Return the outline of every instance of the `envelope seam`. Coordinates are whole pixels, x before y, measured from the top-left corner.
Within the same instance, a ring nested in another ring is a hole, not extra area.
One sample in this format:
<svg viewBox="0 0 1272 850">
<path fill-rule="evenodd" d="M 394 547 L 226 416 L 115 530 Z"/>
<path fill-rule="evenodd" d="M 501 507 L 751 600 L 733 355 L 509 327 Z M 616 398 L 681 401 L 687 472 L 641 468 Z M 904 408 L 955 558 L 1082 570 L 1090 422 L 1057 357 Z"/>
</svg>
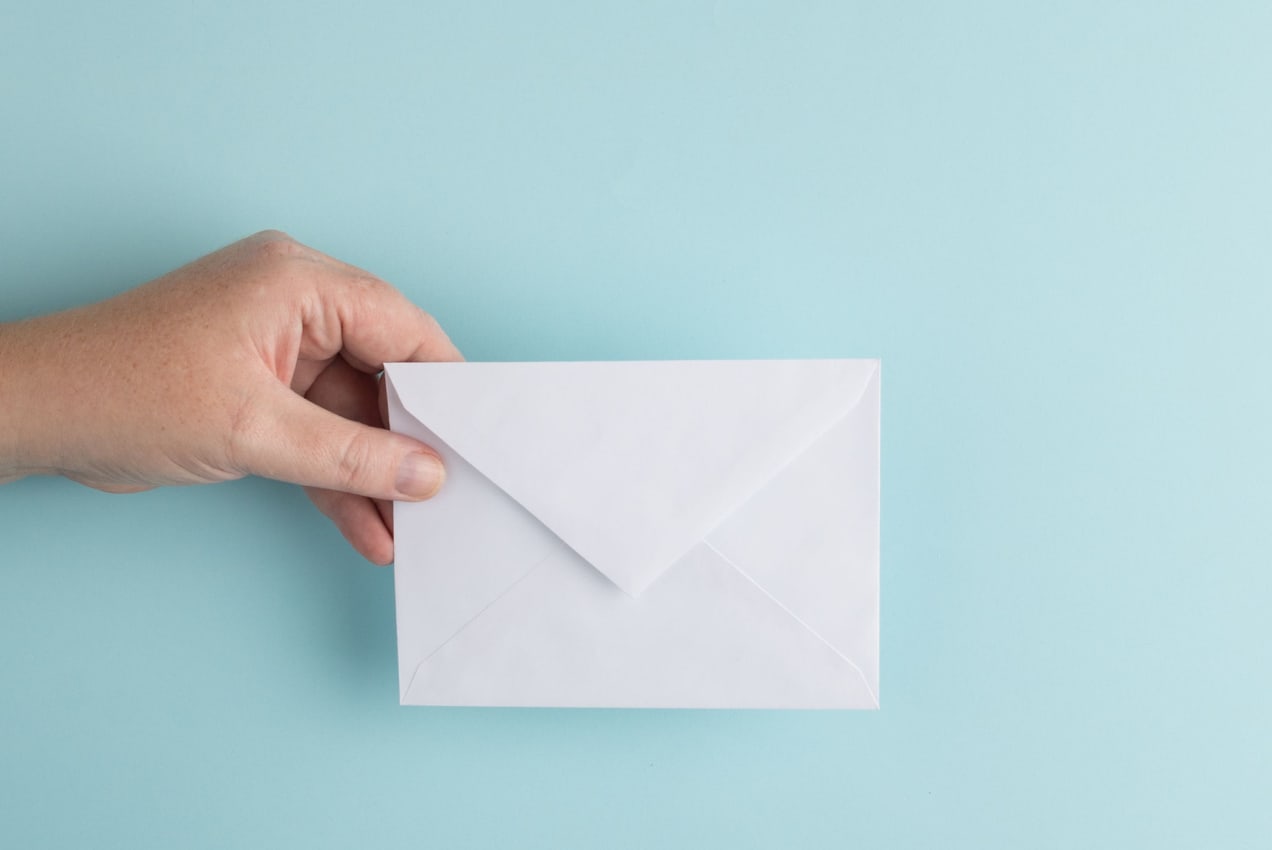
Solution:
<svg viewBox="0 0 1272 850">
<path fill-rule="evenodd" d="M 832 431 L 843 423 L 858 408 L 873 382 L 878 379 L 880 368 L 876 361 L 876 367 L 850 405 L 844 407 L 842 411 L 821 428 L 813 433 L 800 447 L 786 458 L 772 474 L 723 513 L 720 519 L 706 531 L 701 539 L 709 546 L 707 538 L 728 523 L 732 516 L 742 509 L 767 488 L 801 458 L 826 438 Z M 650 585 L 662 577 L 694 547 L 691 546 L 670 562 L 668 566 L 651 581 Z M 732 564 L 726 556 L 711 547 L 722 558 Z"/>
<path fill-rule="evenodd" d="M 429 661 L 503 598 L 536 571 L 556 553 L 550 551 L 537 561 L 522 575 L 492 599 L 471 617 L 456 629 L 425 657 L 418 662 L 406 687 L 401 696 L 403 701 L 410 694 L 420 671 Z"/>
<path fill-rule="evenodd" d="M 852 660 L 792 611 L 731 559 L 717 548 L 707 539 L 702 540 L 704 546 L 727 564 L 756 588 L 783 611 L 854 670 L 860 678 L 876 709 L 880 707 L 878 698 L 861 668 Z"/>
</svg>

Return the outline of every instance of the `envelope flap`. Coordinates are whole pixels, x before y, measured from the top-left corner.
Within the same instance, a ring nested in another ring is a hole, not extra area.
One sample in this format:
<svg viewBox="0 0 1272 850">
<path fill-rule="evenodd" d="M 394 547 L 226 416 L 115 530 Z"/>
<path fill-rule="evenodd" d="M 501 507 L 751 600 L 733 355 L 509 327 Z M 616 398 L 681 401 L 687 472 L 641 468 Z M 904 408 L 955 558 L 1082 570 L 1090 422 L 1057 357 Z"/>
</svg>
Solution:
<svg viewBox="0 0 1272 850">
<path fill-rule="evenodd" d="M 772 360 L 764 361 L 699 361 L 387 364 L 386 375 L 404 408 L 629 595 L 637 595 L 856 403 L 878 366 L 876 360 Z"/>
</svg>

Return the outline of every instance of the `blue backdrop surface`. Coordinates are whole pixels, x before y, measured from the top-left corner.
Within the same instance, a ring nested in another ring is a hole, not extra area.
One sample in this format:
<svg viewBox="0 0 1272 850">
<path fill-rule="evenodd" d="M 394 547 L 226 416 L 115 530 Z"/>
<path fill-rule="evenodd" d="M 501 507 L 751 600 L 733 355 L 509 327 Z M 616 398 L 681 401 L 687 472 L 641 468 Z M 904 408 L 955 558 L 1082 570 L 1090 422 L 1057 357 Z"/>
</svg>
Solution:
<svg viewBox="0 0 1272 850">
<path fill-rule="evenodd" d="M 471 360 L 873 356 L 884 358 L 882 711 L 869 713 L 422 710 L 397 707 L 391 571 L 365 566 L 294 488 L 261 480 L 116 498 L 47 478 L 0 487 L 0 844 L 13 847 L 1116 847 L 1255 847 L 1272 833 L 1272 576 L 1271 325 L 1272 321 L 1272 8 L 1265 3 L 455 3 L 3 2 L 0 17 L 0 320 L 109 296 L 260 228 L 273 227 L 388 279 L 436 314 Z"/>
</svg>

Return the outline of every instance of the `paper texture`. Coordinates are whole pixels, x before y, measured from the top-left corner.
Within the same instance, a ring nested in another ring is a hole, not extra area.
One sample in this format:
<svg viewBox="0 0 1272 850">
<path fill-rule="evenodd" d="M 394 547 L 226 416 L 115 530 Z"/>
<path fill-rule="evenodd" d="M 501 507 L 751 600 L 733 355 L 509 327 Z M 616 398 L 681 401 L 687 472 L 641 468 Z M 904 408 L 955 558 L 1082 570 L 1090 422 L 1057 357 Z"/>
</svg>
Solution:
<svg viewBox="0 0 1272 850">
<path fill-rule="evenodd" d="M 390 427 L 436 447 L 447 465 L 447 485 L 429 502 L 395 504 L 396 586 L 401 702 L 422 705 L 773 708 L 878 708 L 879 363 L 875 360 L 781 360 L 773 361 L 704 361 L 387 364 Z"/>
</svg>

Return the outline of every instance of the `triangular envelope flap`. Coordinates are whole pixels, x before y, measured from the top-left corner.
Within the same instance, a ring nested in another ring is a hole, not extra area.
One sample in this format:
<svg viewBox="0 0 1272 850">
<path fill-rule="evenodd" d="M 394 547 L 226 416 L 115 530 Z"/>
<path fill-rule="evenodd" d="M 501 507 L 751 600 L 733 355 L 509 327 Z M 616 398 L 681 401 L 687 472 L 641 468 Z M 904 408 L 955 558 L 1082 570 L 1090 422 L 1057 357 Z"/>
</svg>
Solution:
<svg viewBox="0 0 1272 850">
<path fill-rule="evenodd" d="M 636 595 L 855 404 L 878 365 L 876 360 L 771 360 L 763 361 L 695 361 L 388 364 L 386 373 L 406 409 L 628 594 Z"/>
</svg>

